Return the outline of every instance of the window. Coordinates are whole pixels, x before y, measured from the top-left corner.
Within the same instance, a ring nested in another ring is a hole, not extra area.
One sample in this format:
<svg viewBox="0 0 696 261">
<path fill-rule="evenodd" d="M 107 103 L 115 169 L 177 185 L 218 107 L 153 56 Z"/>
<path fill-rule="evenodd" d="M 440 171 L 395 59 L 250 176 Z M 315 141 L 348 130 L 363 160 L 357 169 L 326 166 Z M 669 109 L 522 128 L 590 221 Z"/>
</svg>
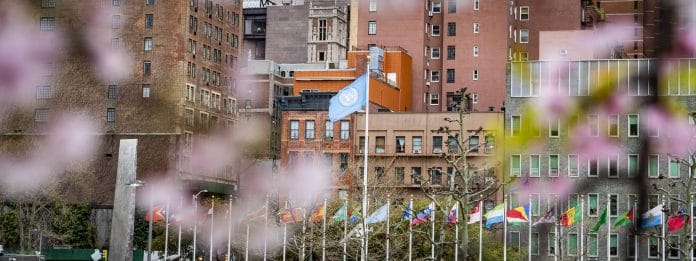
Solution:
<svg viewBox="0 0 696 261">
<path fill-rule="evenodd" d="M 55 18 L 53 17 L 41 17 L 40 20 L 40 31 L 54 31 L 55 29 Z"/>
<path fill-rule="evenodd" d="M 45 108 L 35 109 L 35 117 L 34 121 L 37 122 L 44 122 L 48 121 L 49 115 L 49 110 Z"/>
<path fill-rule="evenodd" d="M 55 8 L 56 2 L 55 0 L 42 0 L 41 3 L 41 8 Z"/>
<path fill-rule="evenodd" d="M 153 5 L 154 4 L 154 0 L 145 0 L 147 6 L 148 5 Z"/>
<path fill-rule="evenodd" d="M 479 23 L 474 23 L 473 26 L 473 32 L 476 34 L 480 33 L 479 32 Z"/>
<path fill-rule="evenodd" d="M 549 166 L 548 175 L 551 177 L 557 177 L 559 173 L 559 159 L 558 155 L 549 155 Z"/>
<path fill-rule="evenodd" d="M 598 164 L 598 160 L 596 159 L 589 159 L 588 162 L 588 177 L 598 177 L 598 169 L 599 171 Z"/>
<path fill-rule="evenodd" d="M 143 64 L 143 75 L 145 76 L 149 76 L 151 73 L 151 61 L 144 61 Z"/>
<path fill-rule="evenodd" d="M 107 108 L 107 122 L 111 123 L 115 122 L 116 114 L 116 109 L 114 108 Z"/>
<path fill-rule="evenodd" d="M 448 36 L 456 36 L 456 23 L 452 22 L 448 23 Z"/>
<path fill-rule="evenodd" d="M 431 72 L 431 82 L 439 82 L 440 80 L 440 71 L 434 70 L 432 71 Z"/>
<path fill-rule="evenodd" d="M 520 35 L 519 42 L 522 43 L 528 43 L 529 41 L 529 30 L 527 29 L 520 29 Z"/>
<path fill-rule="evenodd" d="M 147 28 L 152 28 L 153 26 L 153 14 L 146 14 L 145 17 L 145 23 L 144 27 Z"/>
<path fill-rule="evenodd" d="M 541 211 L 540 202 L 540 195 L 538 194 L 530 194 L 531 208 L 532 216 L 539 216 Z"/>
<path fill-rule="evenodd" d="M 579 170 L 578 169 L 578 156 L 573 154 L 569 155 L 568 156 L 568 162 L 567 166 L 568 176 L 571 177 L 578 177 Z"/>
<path fill-rule="evenodd" d="M 529 20 L 529 7 L 527 6 L 522 6 L 524 7 L 520 7 L 519 11 L 520 15 L 520 21 L 525 21 Z"/>
<path fill-rule="evenodd" d="M 520 134 L 521 130 L 521 116 L 511 116 L 511 136 L 517 136 Z"/>
<path fill-rule="evenodd" d="M 638 169 L 639 165 L 638 160 L 638 155 L 636 154 L 629 154 L 627 160 L 627 172 L 629 177 L 635 177 L 638 173 Z"/>
<path fill-rule="evenodd" d="M 187 109 L 189 108 L 185 109 L 184 115 L 185 121 L 187 125 L 192 126 L 194 125 L 194 110 L 192 109 Z"/>
<path fill-rule="evenodd" d="M 432 25 L 432 30 L 431 32 L 432 36 L 440 36 L 441 32 L 441 26 L 439 25 Z"/>
<path fill-rule="evenodd" d="M 479 55 L 479 48 L 478 46 L 474 46 L 473 49 L 473 55 L 474 57 L 478 57 Z"/>
<path fill-rule="evenodd" d="M 385 153 L 385 141 L 386 141 L 384 136 L 377 136 L 375 139 L 375 153 Z"/>
<path fill-rule="evenodd" d="M 556 236 L 555 232 L 550 232 L 548 233 L 547 242 L 547 248 L 548 254 L 549 256 L 553 256 L 556 255 L 556 244 L 557 244 L 556 240 Z"/>
<path fill-rule="evenodd" d="M 478 70 L 476 69 L 474 69 L 473 72 L 473 80 L 478 80 L 479 76 Z"/>
<path fill-rule="evenodd" d="M 349 121 L 340 121 L 340 139 L 343 140 L 348 140 L 350 136 L 349 135 Z"/>
<path fill-rule="evenodd" d="M 534 255 L 538 255 L 539 253 L 539 233 L 536 232 L 531 234 L 531 254 Z"/>
<path fill-rule="evenodd" d="M 589 193 L 591 194 L 588 194 L 588 216 L 593 217 L 597 216 L 598 212 L 598 207 L 599 203 L 598 194 L 593 193 Z"/>
<path fill-rule="evenodd" d="M 291 120 L 290 123 L 290 139 L 294 140 L 299 139 L 299 121 L 297 120 Z"/>
<path fill-rule="evenodd" d="M 405 137 L 403 136 L 396 136 L 395 141 L 395 152 L 398 153 L 404 153 L 405 151 Z"/>
<path fill-rule="evenodd" d="M 577 233 L 569 233 L 568 235 L 567 244 L 567 248 L 568 252 L 566 253 L 570 256 L 574 256 L 577 255 L 577 250 L 578 238 Z"/>
<path fill-rule="evenodd" d="M 420 184 L 421 177 L 421 167 L 412 167 L 411 170 L 411 184 Z"/>
<path fill-rule="evenodd" d="M 590 136 L 596 137 L 599 136 L 599 123 L 598 116 L 596 115 L 589 115 L 588 118 L 588 123 L 590 127 Z"/>
<path fill-rule="evenodd" d="M 617 257 L 618 255 L 618 235 L 614 233 L 613 233 L 611 234 L 610 235 L 610 240 L 609 252 L 611 257 Z"/>
<path fill-rule="evenodd" d="M 648 157 L 649 162 L 648 177 L 652 178 L 656 178 L 659 177 L 659 155 L 653 154 L 654 155 L 649 155 L 649 159 Z"/>
<path fill-rule="evenodd" d="M 441 185 L 442 183 L 442 171 L 441 167 L 433 167 L 431 170 L 431 183 L 434 185 Z"/>
<path fill-rule="evenodd" d="M 528 52 L 519 52 L 521 62 L 522 61 L 528 61 Z"/>
<path fill-rule="evenodd" d="M 412 149 L 414 154 L 420 154 L 422 151 L 422 137 L 420 136 L 413 136 L 412 139 Z"/>
<path fill-rule="evenodd" d="M 532 177 L 540 177 L 540 155 L 530 155 L 530 172 L 529 176 Z"/>
<path fill-rule="evenodd" d="M 319 41 L 323 41 L 327 40 L 327 20 L 325 19 L 319 19 L 318 22 L 318 27 L 319 37 L 318 35 Z"/>
<path fill-rule="evenodd" d="M 659 239 L 654 237 L 649 237 L 648 240 L 649 247 L 648 252 L 648 257 L 651 258 L 658 258 L 659 256 L 660 251 L 659 246 Z"/>
<path fill-rule="evenodd" d="M 314 139 L 315 137 L 315 123 L 313 120 L 309 120 L 305 122 L 305 139 Z"/>
<path fill-rule="evenodd" d="M 150 51 L 154 48 L 153 47 L 152 37 L 145 37 L 144 40 L 144 51 Z"/>
<path fill-rule="evenodd" d="M 333 140 L 334 134 L 334 124 L 330 121 L 326 120 L 328 121 L 325 121 L 325 129 L 324 127 L 325 132 L 324 139 L 327 140 Z"/>
<path fill-rule="evenodd" d="M 618 155 L 614 155 L 616 156 L 609 156 L 608 161 L 608 177 L 613 178 L 618 178 Z"/>
<path fill-rule="evenodd" d="M 680 249 L 677 247 L 681 245 L 681 244 L 679 236 L 674 236 L 674 235 L 668 237 L 669 245 L 666 245 L 669 247 L 668 252 L 668 258 L 671 259 L 679 259 L 680 255 Z"/>
<path fill-rule="evenodd" d="M 510 162 L 510 176 L 515 177 L 520 177 L 521 167 L 521 156 L 519 155 L 511 155 Z"/>
<path fill-rule="evenodd" d="M 117 97 L 117 86 L 115 85 L 108 85 L 108 89 L 107 98 L 110 99 L 116 99 Z"/>
<path fill-rule="evenodd" d="M 447 83 L 454 83 L 455 81 L 455 69 L 447 69 Z"/>
<path fill-rule="evenodd" d="M 628 235 L 627 236 L 627 248 L 626 246 L 627 252 L 627 256 L 632 258 L 636 257 L 636 252 L 637 250 L 636 245 L 636 241 L 637 239 L 635 235 L 630 234 Z"/>
<path fill-rule="evenodd" d="M 447 144 L 448 142 L 448 153 L 456 153 L 459 151 L 457 139 L 453 136 L 449 136 L 448 139 Z"/>
<path fill-rule="evenodd" d="M 188 101 L 194 102 L 195 96 L 195 86 L 186 84 L 186 93 L 185 100 Z"/>
<path fill-rule="evenodd" d="M 628 136 L 631 137 L 638 137 L 639 135 L 639 119 L 638 115 L 634 115 L 636 114 L 632 115 L 628 115 Z"/>
<path fill-rule="evenodd" d="M 618 195 L 616 194 L 609 194 L 609 215 L 612 217 L 616 217 L 618 214 Z"/>
<path fill-rule="evenodd" d="M 120 6 L 121 4 L 121 0 L 113 0 L 112 3 L 113 6 Z"/>
<path fill-rule="evenodd" d="M 341 173 L 345 173 L 347 171 L 348 167 L 348 160 L 349 156 L 348 153 L 339 153 L 339 158 L 340 162 L 339 166 Z"/>
<path fill-rule="evenodd" d="M 556 120 L 550 120 L 549 123 L 549 137 L 559 137 L 560 133 L 560 120 L 558 119 L 554 119 Z"/>
<path fill-rule="evenodd" d="M 119 29 L 121 25 L 121 19 L 120 15 L 112 15 L 112 29 Z"/>
<path fill-rule="evenodd" d="M 669 156 L 669 164 L 668 177 L 671 178 L 679 178 L 680 176 L 680 164 L 679 159 Z"/>
<path fill-rule="evenodd" d="M 142 87 L 142 97 L 145 98 L 150 98 L 151 90 L 150 84 L 143 84 Z"/>
<path fill-rule="evenodd" d="M 200 125 L 205 128 L 208 128 L 209 126 L 209 114 L 204 112 L 201 112 L 200 115 Z"/>
<path fill-rule="evenodd" d="M 368 24 L 368 35 L 376 35 L 377 26 L 377 22 L 375 21 L 369 21 Z"/>
<path fill-rule="evenodd" d="M 448 9 L 448 13 L 456 13 L 457 5 L 456 7 L 457 1 L 455 0 L 448 0 L 447 5 Z"/>
<path fill-rule="evenodd" d="M 397 184 L 404 184 L 404 167 L 395 167 L 394 170 L 395 176 L 395 180 Z"/>
<path fill-rule="evenodd" d="M 436 154 L 443 153 L 443 147 L 442 149 L 443 141 L 442 136 L 433 136 L 432 139 L 433 153 Z"/>
<path fill-rule="evenodd" d="M 480 8 L 480 0 L 474 0 L 474 10 L 479 10 Z"/>
<path fill-rule="evenodd" d="M 48 99 L 52 98 L 52 88 L 50 85 L 47 85 L 43 86 L 37 86 L 36 89 L 36 99 L 40 100 L 43 99 Z"/>
<path fill-rule="evenodd" d="M 456 50 L 455 46 L 451 45 L 449 46 L 447 46 L 447 59 L 450 60 L 454 60 L 456 56 Z"/>
<path fill-rule="evenodd" d="M 619 130 L 618 132 L 619 125 L 618 121 L 619 121 L 618 115 L 612 115 L 608 116 L 608 136 L 613 137 L 618 137 L 619 133 Z"/>
<path fill-rule="evenodd" d="M 597 257 L 598 255 L 598 235 L 595 233 L 589 233 L 588 236 L 588 256 L 593 257 Z"/>
<path fill-rule="evenodd" d="M 440 53 L 440 48 L 435 48 L 435 47 L 431 49 L 431 58 L 434 59 L 440 59 L 441 54 L 440 56 L 441 51 Z"/>
<path fill-rule="evenodd" d="M 479 136 L 475 135 L 473 135 L 468 138 L 468 151 L 474 153 L 478 153 L 479 151 L 480 144 L 479 141 Z"/>
<path fill-rule="evenodd" d="M 518 231 L 513 231 L 511 232 L 510 233 L 510 246 L 515 249 L 520 249 L 520 232 Z"/>
<path fill-rule="evenodd" d="M 114 50 L 118 50 L 120 47 L 120 38 L 112 38 L 111 41 L 111 49 Z"/>
<path fill-rule="evenodd" d="M 433 13 L 440 13 L 441 11 L 441 2 L 437 1 L 433 2 L 432 3 L 432 9 L 431 9 Z"/>
</svg>

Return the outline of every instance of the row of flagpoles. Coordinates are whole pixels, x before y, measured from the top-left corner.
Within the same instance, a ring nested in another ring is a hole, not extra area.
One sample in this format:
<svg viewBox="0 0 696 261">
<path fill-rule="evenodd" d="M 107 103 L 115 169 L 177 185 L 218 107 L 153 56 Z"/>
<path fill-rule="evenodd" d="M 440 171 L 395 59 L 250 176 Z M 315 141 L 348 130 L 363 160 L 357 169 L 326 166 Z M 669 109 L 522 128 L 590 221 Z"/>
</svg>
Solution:
<svg viewBox="0 0 696 261">
<path fill-rule="evenodd" d="M 559 218 L 555 207 L 550 207 L 547 212 L 532 223 L 532 203 L 531 198 L 526 205 L 509 208 L 507 197 L 491 210 L 482 215 L 483 206 L 482 201 L 472 208 L 467 224 L 479 223 L 479 252 L 478 260 L 482 260 L 482 242 L 483 224 L 490 229 L 494 224 L 503 223 L 504 235 L 503 259 L 507 260 L 507 241 L 508 227 L 528 223 L 528 258 L 532 261 L 532 228 L 542 224 L 554 224 L 555 235 L 554 250 L 558 252 L 562 230 L 575 226 L 580 233 L 580 260 L 584 260 L 584 238 L 585 234 L 584 221 L 585 204 L 582 195 L 578 204 L 563 211 Z M 665 220 L 663 210 L 664 206 L 664 202 L 641 215 L 640 227 L 647 228 L 660 226 L 662 239 L 666 238 L 666 233 L 682 230 L 693 213 L 687 214 L 685 209 L 681 208 Z M 435 203 L 433 202 L 418 212 L 413 211 L 413 197 L 404 211 L 401 220 L 409 222 L 408 261 L 413 259 L 413 226 L 430 223 L 431 258 L 435 258 Z M 635 206 L 624 212 L 611 222 L 611 205 L 608 197 L 606 206 L 599 216 L 594 226 L 590 229 L 590 233 L 598 233 L 602 226 L 607 225 L 606 236 L 607 261 L 611 259 L 611 236 L 612 228 L 619 228 L 637 222 L 634 216 Z M 361 224 L 349 231 L 348 226 L 363 220 L 358 207 L 349 215 L 348 201 L 344 200 L 343 204 L 334 213 L 331 219 L 333 224 L 343 223 L 343 260 L 347 259 L 347 243 L 350 238 L 362 238 L 364 234 Z M 283 260 L 286 260 L 287 242 L 287 225 L 302 222 L 304 234 L 306 227 L 305 209 L 301 208 L 292 208 L 286 200 L 284 207 L 277 213 L 279 221 L 283 226 Z M 387 223 L 385 248 L 386 260 L 390 260 L 390 218 L 391 201 L 388 196 L 387 202 L 364 220 L 366 224 Z M 260 209 L 246 215 L 245 261 L 249 259 L 249 224 L 254 221 L 264 219 L 264 234 L 266 235 L 269 215 L 268 196 L 265 205 Z M 327 199 L 324 199 L 323 204 L 314 210 L 308 218 L 311 223 L 322 222 L 322 247 L 321 254 L 322 260 L 326 260 Z M 446 223 L 455 225 L 455 235 L 454 260 L 458 260 L 459 226 L 459 205 L 455 203 L 444 218 Z M 165 208 L 157 205 L 153 211 L 154 221 L 164 221 L 169 224 L 169 202 Z M 213 224 L 214 215 L 213 206 L 208 212 L 211 218 L 210 253 L 213 253 Z M 227 252 L 229 257 L 230 253 L 232 223 L 230 217 L 228 232 Z M 638 260 L 639 256 L 638 245 L 635 241 L 633 257 Z M 180 256 L 181 226 L 179 223 L 178 248 L 177 252 Z M 267 242 L 264 236 L 263 255 L 265 260 L 267 256 Z M 165 242 L 169 242 L 169 225 L 165 227 Z M 663 261 L 666 255 L 664 242 L 660 250 Z M 300 254 L 301 261 L 305 256 L 304 240 Z M 232 213 L 231 201 L 227 212 Z M 163 254 L 168 255 L 167 243 Z M 553 253 L 556 261 L 559 253 Z M 145 218 L 149 220 L 149 213 Z M 691 231 L 693 236 L 693 225 Z"/>
</svg>

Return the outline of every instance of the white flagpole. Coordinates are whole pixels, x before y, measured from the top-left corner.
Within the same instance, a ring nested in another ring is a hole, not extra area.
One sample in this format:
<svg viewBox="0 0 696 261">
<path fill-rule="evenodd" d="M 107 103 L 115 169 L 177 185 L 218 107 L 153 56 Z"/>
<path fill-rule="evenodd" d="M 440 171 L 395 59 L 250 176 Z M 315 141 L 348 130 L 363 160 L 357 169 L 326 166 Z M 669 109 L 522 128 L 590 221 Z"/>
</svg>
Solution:
<svg viewBox="0 0 696 261">
<path fill-rule="evenodd" d="M 266 194 L 265 203 L 265 211 L 264 230 L 264 236 L 263 234 L 264 240 L 263 259 L 263 260 L 267 260 L 267 230 L 268 222 L 269 202 L 269 198 L 268 194 Z"/>
<path fill-rule="evenodd" d="M 480 217 L 478 218 L 480 219 L 479 224 L 479 261 L 482 261 L 482 252 L 483 246 L 482 242 L 483 224 L 483 199 L 481 199 L 481 201 L 479 203 L 479 213 Z M 458 231 L 460 229 L 457 229 L 457 233 Z"/>
<path fill-rule="evenodd" d="M 179 216 L 177 221 L 178 225 L 178 235 L 177 250 L 177 254 L 181 259 L 181 234 L 182 230 L 181 225 L 181 214 L 183 207 L 183 197 L 180 197 L 180 202 L 178 210 L 179 213 L 178 214 Z"/>
<path fill-rule="evenodd" d="M 434 244 L 435 238 L 435 219 L 436 221 L 435 214 L 435 206 L 434 202 L 431 202 L 431 209 L 430 207 L 431 215 L 431 259 L 434 260 L 435 256 L 435 242 Z"/>
<path fill-rule="evenodd" d="M 165 226 L 165 231 L 164 250 L 164 257 L 166 261 L 168 254 L 168 245 L 169 227 L 170 207 L 170 202 L 169 197 L 167 197 L 166 206 Z"/>
<path fill-rule="evenodd" d="M 287 239 L 287 224 L 282 224 L 284 225 L 283 234 L 283 247 L 282 260 L 285 261 L 286 261 L 286 257 Z M 288 202 L 287 199 L 286 199 L 284 207 L 286 209 L 283 211 L 287 211 L 288 206 Z M 291 216 L 292 214 L 294 219 L 294 213 L 292 213 L 293 210 L 289 210 L 291 211 Z"/>
<path fill-rule="evenodd" d="M 413 209 L 413 195 L 411 195 L 409 205 L 407 210 L 409 214 L 408 216 L 409 218 L 409 235 L 408 254 L 408 261 L 412 261 L 412 246 L 413 242 L 412 231 L 412 221 L 414 212 Z"/>
<path fill-rule="evenodd" d="M 227 251 L 227 259 L 228 261 L 232 260 L 231 255 L 231 236 L 232 220 L 232 216 L 231 218 L 232 212 L 232 202 L 233 198 L 231 194 L 228 201 L 228 224 Z"/>
<path fill-rule="evenodd" d="M 249 224 L 247 221 L 246 228 L 246 233 L 245 250 L 245 261 L 248 261 L 249 259 Z"/>
<path fill-rule="evenodd" d="M 663 212 L 660 217 L 661 217 L 661 235 L 663 240 L 661 248 L 661 260 L 664 261 L 665 261 L 667 255 L 665 250 L 665 246 L 667 242 L 665 235 L 665 225 L 664 227 L 665 220 L 664 216 L 665 216 L 664 212 Z M 664 208 L 665 200 L 663 196 L 662 202 L 663 210 Z"/>
<path fill-rule="evenodd" d="M 390 233 L 390 195 L 387 195 L 387 219 L 386 238 L 386 261 L 389 261 L 390 259 L 390 237 L 389 239 Z"/>
<path fill-rule="evenodd" d="M 504 229 L 504 240 L 503 255 L 504 261 L 507 261 L 507 213 L 506 215 L 507 209 L 507 195 L 505 195 L 504 198 L 504 209 L 503 213 Z"/>
<path fill-rule="evenodd" d="M 607 236 L 606 241 L 607 247 L 606 245 L 607 256 L 607 260 L 611 260 L 610 249 L 611 228 L 611 218 L 610 199 L 610 195 L 607 195 L 607 202 L 606 206 L 607 216 L 607 226 L 608 224 L 607 231 Z"/>
<path fill-rule="evenodd" d="M 530 215 L 528 218 L 528 260 L 531 261 L 532 259 L 532 233 L 532 225 L 531 227 L 532 221 L 533 212 L 532 201 L 532 196 L 530 193 L 528 196 L 528 202 L 530 209 Z"/>
<path fill-rule="evenodd" d="M 694 261 L 693 254 L 694 249 L 693 251 L 694 230 L 694 226 L 693 222 L 688 222 L 689 225 L 690 223 L 690 238 L 692 247 L 690 249 L 690 261 Z M 693 214 L 694 216 L 693 209 L 693 196 L 689 196 L 690 200 L 689 198 L 690 215 L 689 218 L 691 219 L 690 221 L 694 219 Z M 696 176 L 696 173 L 694 173 L 695 174 Z"/>
<path fill-rule="evenodd" d="M 554 261 L 558 261 L 559 249 L 559 242 L 560 238 L 559 229 L 559 225 L 558 221 L 559 213 L 557 198 L 558 197 L 554 196 L 554 232 L 555 236 L 554 241 Z"/>
<path fill-rule="evenodd" d="M 343 228 L 343 236 L 344 240 L 343 245 L 343 261 L 347 261 L 347 241 L 348 241 L 347 237 L 347 233 L 348 219 L 350 218 L 348 214 L 349 207 L 348 204 L 348 199 L 347 196 L 344 200 L 345 212 Z"/>
<path fill-rule="evenodd" d="M 363 179 L 363 191 L 362 212 L 364 216 L 362 219 L 363 229 L 363 250 L 361 253 L 361 261 L 368 261 L 368 225 L 366 221 L 366 218 L 368 214 L 368 201 L 367 197 L 368 189 L 368 157 L 370 148 L 369 147 L 369 111 L 370 71 L 369 61 L 370 59 L 368 49 L 367 70 L 366 88 L 365 111 L 364 142 Z"/>
<path fill-rule="evenodd" d="M 327 200 L 328 199 L 324 198 L 323 207 L 323 214 L 324 212 L 322 223 L 323 221 L 322 228 L 322 261 L 325 261 L 326 259 L 325 255 L 326 247 L 326 226 L 327 206 Z"/>
<path fill-rule="evenodd" d="M 634 260 L 637 261 L 638 259 L 639 252 L 638 249 L 638 240 L 637 231 L 634 230 Z M 637 219 L 636 218 L 637 215 L 636 214 L 638 210 L 637 207 L 637 202 L 634 201 L 633 208 L 634 213 L 632 222 L 634 222 L 634 227 L 636 227 L 636 230 L 639 224 L 636 224 Z M 693 261 L 693 257 L 692 260 Z"/>
<path fill-rule="evenodd" d="M 579 253 L 580 257 L 580 261 L 584 261 L 584 196 L 582 193 L 580 196 L 580 209 L 581 213 L 580 228 L 580 251 Z"/>
<path fill-rule="evenodd" d="M 456 217 L 455 228 L 455 233 L 454 252 L 454 260 L 457 261 L 458 261 L 458 253 L 459 233 L 459 221 L 460 223 L 458 212 L 459 214 L 459 203 L 457 200 L 455 203 L 456 208 L 455 219 Z M 469 216 L 469 220 L 471 218 L 470 214 Z M 467 225 L 469 221 L 467 219 Z"/>
<path fill-rule="evenodd" d="M 210 252 L 209 257 L 209 261 L 212 261 L 213 259 L 213 242 L 214 214 L 214 196 L 212 196 L 211 201 L 211 211 L 212 209 L 211 215 L 210 234 L 210 245 L 209 250 Z"/>
</svg>

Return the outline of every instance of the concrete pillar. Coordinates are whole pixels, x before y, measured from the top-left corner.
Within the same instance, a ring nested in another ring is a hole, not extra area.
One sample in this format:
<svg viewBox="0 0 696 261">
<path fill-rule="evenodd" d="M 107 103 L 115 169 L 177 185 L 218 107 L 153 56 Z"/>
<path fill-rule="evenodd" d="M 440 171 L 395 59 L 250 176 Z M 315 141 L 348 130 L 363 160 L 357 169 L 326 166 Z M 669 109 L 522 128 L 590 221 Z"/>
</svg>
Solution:
<svg viewBox="0 0 696 261">
<path fill-rule="evenodd" d="M 134 226 L 135 198 L 135 187 L 127 185 L 136 181 L 137 157 L 137 139 L 120 139 L 119 151 L 117 175 L 111 228 L 109 256 L 109 260 L 118 261 L 133 261 L 132 248 L 132 242 Z"/>
</svg>

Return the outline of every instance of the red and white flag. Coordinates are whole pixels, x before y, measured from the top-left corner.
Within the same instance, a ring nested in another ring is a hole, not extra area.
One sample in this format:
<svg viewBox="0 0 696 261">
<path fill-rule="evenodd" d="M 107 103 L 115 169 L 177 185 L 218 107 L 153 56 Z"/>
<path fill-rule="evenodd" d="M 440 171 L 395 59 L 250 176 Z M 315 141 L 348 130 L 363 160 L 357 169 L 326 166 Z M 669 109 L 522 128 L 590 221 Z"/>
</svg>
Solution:
<svg viewBox="0 0 696 261">
<path fill-rule="evenodd" d="M 473 224 L 481 221 L 482 220 L 482 216 L 480 208 L 480 204 L 477 204 L 471 211 L 469 218 L 468 224 Z"/>
</svg>

